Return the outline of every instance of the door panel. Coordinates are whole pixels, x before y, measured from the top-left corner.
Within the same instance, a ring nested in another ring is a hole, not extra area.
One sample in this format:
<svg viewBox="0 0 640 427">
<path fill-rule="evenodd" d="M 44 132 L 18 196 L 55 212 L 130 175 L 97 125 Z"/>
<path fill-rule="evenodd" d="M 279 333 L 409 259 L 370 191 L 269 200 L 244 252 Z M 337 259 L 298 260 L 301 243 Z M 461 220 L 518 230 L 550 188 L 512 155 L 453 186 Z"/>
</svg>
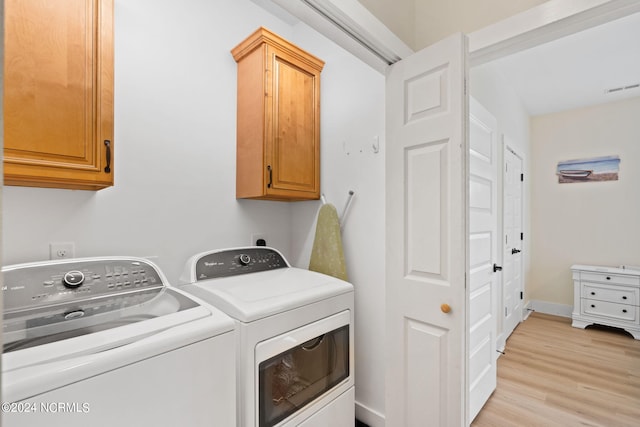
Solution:
<svg viewBox="0 0 640 427">
<path fill-rule="evenodd" d="M 485 108 L 472 98 L 470 102 L 469 144 L 470 184 L 469 225 L 470 285 L 469 311 L 469 421 L 473 420 L 496 387 L 496 322 L 497 299 L 500 275 L 493 272 L 493 264 L 498 262 L 497 247 L 498 249 L 497 176 L 499 168 L 497 152 L 497 120 Z"/>
<path fill-rule="evenodd" d="M 387 267 L 386 280 L 388 360 L 386 380 L 386 424 L 392 426 L 448 426 L 463 425 L 466 419 L 465 387 L 466 357 L 466 303 L 465 274 L 467 266 L 467 140 L 466 136 L 467 110 L 467 97 L 464 89 L 467 70 L 467 41 L 464 35 L 458 33 L 393 65 L 387 75 L 386 98 L 387 155 L 386 160 L 386 251 Z M 440 308 L 444 303 L 451 307 L 447 314 Z"/>
<path fill-rule="evenodd" d="M 317 178 L 319 143 L 317 136 L 317 114 L 309 108 L 304 108 L 300 106 L 316 106 L 319 93 L 319 72 L 299 63 L 292 57 L 275 49 L 271 49 L 273 73 L 274 78 L 273 85 L 273 177 L 272 188 L 278 190 L 293 190 L 313 192 L 317 192 L 319 184 Z"/>
<path fill-rule="evenodd" d="M 504 153 L 505 162 L 504 193 L 504 229 L 503 276 L 504 284 L 503 288 L 504 308 L 504 328 L 502 340 L 506 341 L 517 325 L 522 319 L 522 300 L 521 295 L 523 282 L 522 277 L 522 242 L 521 238 L 522 228 L 522 183 L 521 179 L 522 169 L 522 159 L 506 146 Z"/>
</svg>

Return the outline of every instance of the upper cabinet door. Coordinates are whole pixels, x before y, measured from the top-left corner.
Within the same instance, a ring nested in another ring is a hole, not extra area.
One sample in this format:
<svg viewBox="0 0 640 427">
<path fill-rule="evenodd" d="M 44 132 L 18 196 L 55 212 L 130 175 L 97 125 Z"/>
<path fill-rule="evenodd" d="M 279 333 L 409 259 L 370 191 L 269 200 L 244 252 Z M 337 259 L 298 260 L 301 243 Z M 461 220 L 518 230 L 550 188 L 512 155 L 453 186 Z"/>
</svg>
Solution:
<svg viewBox="0 0 640 427">
<path fill-rule="evenodd" d="M 260 28 L 234 49 L 232 53 L 238 64 L 237 151 L 237 175 L 236 194 L 238 198 L 248 198 L 278 200 L 296 200 L 319 199 L 320 192 L 320 75 L 324 62 L 295 46 L 264 28 Z"/>
<path fill-rule="evenodd" d="M 4 184 L 12 185 L 97 190 L 113 184 L 113 0 L 50 1 L 46 0 L 5 0 L 4 122 Z"/>
<path fill-rule="evenodd" d="M 272 168 L 271 187 L 266 189 L 273 194 L 285 194 L 292 191 L 306 193 L 312 198 L 319 199 L 319 160 L 320 156 L 319 125 L 319 104 L 320 71 L 309 67 L 284 51 L 268 47 L 268 74 L 272 79 L 270 84 L 273 97 L 268 102 L 267 110 L 272 122 L 272 128 L 267 138 L 269 148 L 267 152 L 267 162 Z"/>
</svg>

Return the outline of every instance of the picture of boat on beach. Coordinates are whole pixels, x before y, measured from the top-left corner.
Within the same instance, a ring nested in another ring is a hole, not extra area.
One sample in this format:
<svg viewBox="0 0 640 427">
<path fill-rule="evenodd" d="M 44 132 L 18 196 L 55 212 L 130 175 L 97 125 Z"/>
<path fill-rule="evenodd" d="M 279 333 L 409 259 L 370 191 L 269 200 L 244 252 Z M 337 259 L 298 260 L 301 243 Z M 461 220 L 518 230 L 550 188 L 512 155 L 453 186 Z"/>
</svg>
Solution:
<svg viewBox="0 0 640 427">
<path fill-rule="evenodd" d="M 619 156 L 605 156 L 595 158 L 570 160 L 558 162 L 556 173 L 558 176 L 558 183 L 570 183 L 618 180 L 618 175 L 620 159 Z"/>
</svg>

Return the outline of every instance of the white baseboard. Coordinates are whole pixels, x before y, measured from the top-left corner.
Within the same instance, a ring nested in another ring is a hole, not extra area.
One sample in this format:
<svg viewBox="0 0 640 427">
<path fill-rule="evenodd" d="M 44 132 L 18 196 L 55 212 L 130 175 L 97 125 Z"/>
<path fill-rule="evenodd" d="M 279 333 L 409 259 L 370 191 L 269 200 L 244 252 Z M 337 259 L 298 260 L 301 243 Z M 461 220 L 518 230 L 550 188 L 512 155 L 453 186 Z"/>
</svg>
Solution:
<svg viewBox="0 0 640 427">
<path fill-rule="evenodd" d="M 530 306 L 532 305 L 531 301 L 528 301 L 526 305 L 524 306 L 523 310 L 522 319 L 523 321 L 527 320 L 527 319 L 533 311 L 532 307 Z"/>
<path fill-rule="evenodd" d="M 386 423 L 384 415 L 356 401 L 355 404 L 355 414 L 357 419 L 362 422 L 372 427 L 385 427 L 385 423 Z"/>
<path fill-rule="evenodd" d="M 570 318 L 572 317 L 573 306 L 564 304 L 561 304 L 543 301 L 531 300 L 529 304 L 531 309 L 538 312 Z"/>
</svg>

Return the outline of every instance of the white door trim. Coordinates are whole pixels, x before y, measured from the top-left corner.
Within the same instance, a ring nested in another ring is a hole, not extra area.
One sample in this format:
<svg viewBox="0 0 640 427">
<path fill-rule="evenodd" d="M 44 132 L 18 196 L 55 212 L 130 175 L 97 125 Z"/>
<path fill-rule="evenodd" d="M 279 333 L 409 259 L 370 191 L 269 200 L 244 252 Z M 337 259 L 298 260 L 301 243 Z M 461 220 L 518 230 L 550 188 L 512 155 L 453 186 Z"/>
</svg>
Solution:
<svg viewBox="0 0 640 427">
<path fill-rule="evenodd" d="M 476 66 L 508 55 L 588 29 L 640 11 L 640 3 L 636 0 L 550 0 L 545 3 L 483 28 L 469 34 L 470 66 Z"/>
<path fill-rule="evenodd" d="M 597 26 L 640 11 L 640 3 L 636 0 L 550 0 L 544 3 L 469 34 L 470 65 L 475 66 L 590 28 Z M 316 8 L 311 8 L 305 0 L 251 0 L 256 4 L 293 25 L 296 18 L 313 28 L 381 73 L 385 72 L 387 62 L 378 56 L 403 58 L 412 54 L 412 49 L 403 42 L 367 9 L 355 0 L 315 0 Z"/>
</svg>

